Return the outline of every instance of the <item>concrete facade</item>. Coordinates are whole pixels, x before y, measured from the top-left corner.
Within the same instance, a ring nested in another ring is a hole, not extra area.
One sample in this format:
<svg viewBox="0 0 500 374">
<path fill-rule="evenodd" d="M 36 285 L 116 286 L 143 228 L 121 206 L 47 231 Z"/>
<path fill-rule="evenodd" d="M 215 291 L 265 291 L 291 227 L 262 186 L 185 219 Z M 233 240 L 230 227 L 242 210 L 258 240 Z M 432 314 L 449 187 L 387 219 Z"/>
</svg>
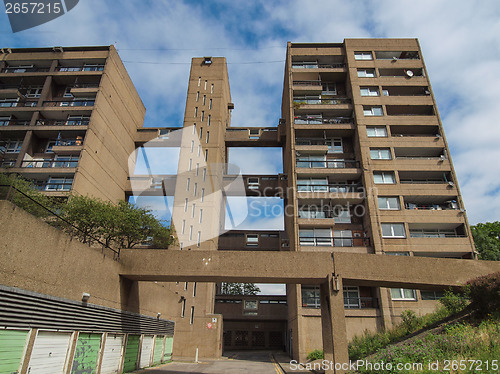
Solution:
<svg viewBox="0 0 500 374">
<path fill-rule="evenodd" d="M 303 361 L 310 351 L 324 347 L 327 359 L 346 360 L 346 341 L 362 331 L 387 328 L 398 322 L 402 311 L 409 308 L 421 314 L 434 310 L 439 291 L 495 269 L 475 260 L 474 246 L 437 107 L 417 39 L 347 39 L 341 44 L 287 44 L 281 119 L 277 127 L 231 128 L 231 99 L 225 58 L 193 58 L 182 128 L 141 128 L 145 109 L 113 47 L 14 50 L 2 54 L 0 78 L 2 103 L 0 110 L 1 171 L 15 172 L 34 179 L 45 193 L 65 197 L 69 191 L 113 201 L 133 195 L 174 196 L 173 220 L 179 244 L 166 250 L 122 250 L 120 265 L 110 264 L 108 300 L 117 300 L 120 278 L 124 287 L 147 296 L 150 291 L 146 282 L 160 282 L 165 289 L 163 311 L 176 322 L 175 358 L 221 357 L 224 329 L 213 303 L 228 297 L 216 294 L 214 282 L 242 282 L 287 283 L 287 314 L 284 346 L 293 358 Z M 252 231 L 236 230 L 225 232 L 225 196 L 279 196 L 285 201 L 285 231 Z M 283 175 L 241 175 L 237 169 L 227 165 L 229 147 L 283 147 Z M 179 147 L 180 153 L 177 176 L 155 175 L 128 175 L 135 163 L 134 152 L 138 147 Z M 64 285 L 57 291 L 39 286 L 40 279 L 24 286 L 9 278 L 5 284 L 39 292 L 73 298 L 79 296 Z M 231 331 L 244 327 L 259 320 L 230 320 Z M 453 274 L 438 274 L 446 271 L 453 264 Z M 102 284 L 88 284 L 98 291 Z"/>
</svg>

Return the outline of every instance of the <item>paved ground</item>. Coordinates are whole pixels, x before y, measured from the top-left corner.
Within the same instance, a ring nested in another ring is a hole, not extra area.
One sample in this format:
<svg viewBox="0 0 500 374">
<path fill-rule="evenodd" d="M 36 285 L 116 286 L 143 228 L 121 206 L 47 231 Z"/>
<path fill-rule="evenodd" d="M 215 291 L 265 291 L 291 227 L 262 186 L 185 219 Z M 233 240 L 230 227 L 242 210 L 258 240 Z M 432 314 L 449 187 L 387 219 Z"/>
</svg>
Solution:
<svg viewBox="0 0 500 374">
<path fill-rule="evenodd" d="M 272 352 L 266 351 L 245 351 L 241 352 L 229 352 L 222 360 L 212 361 L 205 361 L 197 363 L 189 362 L 173 362 L 154 368 L 145 370 L 140 372 L 146 374 L 185 374 L 189 373 L 196 374 L 283 374 L 283 371 L 273 358 Z M 274 355 L 280 362 L 289 362 L 289 358 L 282 352 L 275 352 Z"/>
</svg>

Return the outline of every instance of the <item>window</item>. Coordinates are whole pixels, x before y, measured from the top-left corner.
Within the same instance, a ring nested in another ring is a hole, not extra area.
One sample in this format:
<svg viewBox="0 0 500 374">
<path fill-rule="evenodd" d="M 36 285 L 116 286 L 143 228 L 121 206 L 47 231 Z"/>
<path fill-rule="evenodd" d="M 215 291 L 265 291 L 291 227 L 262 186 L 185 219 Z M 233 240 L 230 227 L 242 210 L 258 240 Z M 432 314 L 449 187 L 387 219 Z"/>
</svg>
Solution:
<svg viewBox="0 0 500 374">
<path fill-rule="evenodd" d="M 311 179 L 298 179 L 297 182 L 297 190 L 299 191 L 312 192 L 328 192 L 328 182 L 327 178 L 319 179 L 309 178 Z"/>
<path fill-rule="evenodd" d="M 245 300 L 244 303 L 244 315 L 251 315 L 255 316 L 258 315 L 258 301 L 256 300 Z"/>
<path fill-rule="evenodd" d="M 209 131 L 207 131 L 206 136 L 206 142 L 208 145 L 209 141 L 209 137 L 210 135 Z"/>
<path fill-rule="evenodd" d="M 199 176 L 199 163 L 197 163 L 196 166 L 196 176 Z"/>
<path fill-rule="evenodd" d="M 194 282 L 193 287 L 193 297 L 194 297 L 196 296 L 197 282 Z"/>
<path fill-rule="evenodd" d="M 190 178 L 187 178 L 187 191 L 189 191 L 190 187 Z"/>
<path fill-rule="evenodd" d="M 191 326 L 194 322 L 194 306 L 192 306 L 191 308 L 190 321 Z"/>
<path fill-rule="evenodd" d="M 343 149 L 342 138 L 334 138 L 329 141 L 327 139 L 328 151 L 330 153 L 343 153 Z"/>
<path fill-rule="evenodd" d="M 200 127 L 200 139 L 204 138 L 203 137 L 203 127 Z"/>
<path fill-rule="evenodd" d="M 351 309 L 360 309 L 361 307 L 360 298 L 359 287 L 357 286 L 343 286 L 343 288 L 344 308 Z"/>
<path fill-rule="evenodd" d="M 351 223 L 351 215 L 347 207 L 346 207 L 342 209 L 342 210 L 334 212 L 334 222 L 337 223 Z"/>
<path fill-rule="evenodd" d="M 202 105 L 205 105 L 206 103 L 206 95 L 203 95 L 203 100 Z"/>
<path fill-rule="evenodd" d="M 188 282 L 185 282 L 184 286 L 184 290 L 187 290 L 188 288 Z"/>
<path fill-rule="evenodd" d="M 190 152 L 193 153 L 194 149 L 194 141 L 191 141 L 191 143 Z"/>
<path fill-rule="evenodd" d="M 198 231 L 197 240 L 197 247 L 199 247 L 201 243 L 201 231 Z"/>
<path fill-rule="evenodd" d="M 201 202 L 204 202 L 205 190 L 205 188 L 202 188 L 201 193 Z"/>
<path fill-rule="evenodd" d="M 194 116 L 196 118 L 198 114 L 198 107 L 195 107 Z"/>
<path fill-rule="evenodd" d="M 181 317 L 184 318 L 185 316 L 185 315 L 186 299 L 182 299 L 181 308 Z"/>
<path fill-rule="evenodd" d="M 333 233 L 334 246 L 339 247 L 352 247 L 353 245 L 353 239 L 352 231 L 350 230 L 334 230 Z"/>
<path fill-rule="evenodd" d="M 378 205 L 380 210 L 400 210 L 400 205 L 399 198 L 397 197 L 378 197 Z"/>
<path fill-rule="evenodd" d="M 207 170 L 205 167 L 203 170 L 203 181 L 207 180 L 206 179 Z M 202 191 L 204 192 L 204 188 Z"/>
<path fill-rule="evenodd" d="M 188 198 L 186 198 L 185 201 L 184 208 L 184 212 L 187 212 L 188 202 Z"/>
<path fill-rule="evenodd" d="M 204 120 L 205 113 L 203 110 L 201 113 L 201 122 L 205 121 Z"/>
<path fill-rule="evenodd" d="M 5 153 L 19 153 L 21 149 L 23 141 L 21 140 L 7 140 L 3 143 L 5 144 L 1 146 L 0 150 L 4 150 Z"/>
<path fill-rule="evenodd" d="M 209 109 L 212 109 L 212 99 L 210 99 L 209 102 Z"/>
<path fill-rule="evenodd" d="M 360 87 L 360 92 L 361 96 L 379 96 L 379 91 L 378 87 Z"/>
<path fill-rule="evenodd" d="M 257 234 L 247 234 L 246 237 L 246 246 L 253 246 L 255 247 L 259 245 L 259 235 Z"/>
<path fill-rule="evenodd" d="M 420 291 L 421 295 L 421 299 L 424 300 L 438 300 L 444 297 L 444 291 L 438 291 L 426 290 L 422 290 Z"/>
<path fill-rule="evenodd" d="M 327 168 L 326 157 L 325 155 L 305 155 L 303 156 L 299 156 L 295 159 L 297 159 L 297 167 L 300 168 Z"/>
<path fill-rule="evenodd" d="M 383 223 L 381 224 L 382 232 L 382 237 L 385 238 L 406 238 L 404 223 Z"/>
<path fill-rule="evenodd" d="M 185 226 L 186 222 L 184 219 L 182 222 L 182 226 L 181 233 L 184 234 L 185 232 Z"/>
<path fill-rule="evenodd" d="M 321 303 L 320 302 L 320 291 L 319 286 L 310 286 L 303 285 L 301 286 L 302 302 L 302 307 L 309 308 L 320 308 Z"/>
<path fill-rule="evenodd" d="M 198 87 L 202 86 L 201 85 L 201 77 L 199 77 L 198 80 Z"/>
<path fill-rule="evenodd" d="M 382 149 L 370 149 L 370 155 L 372 160 L 388 160 L 392 159 L 390 149 L 380 148 Z"/>
<path fill-rule="evenodd" d="M 34 87 L 29 87 L 26 91 L 26 92 L 25 96 L 28 98 L 39 98 L 41 95 L 42 90 L 42 86 L 32 86 Z"/>
<path fill-rule="evenodd" d="M 207 88 L 207 80 L 205 80 L 204 83 L 204 90 L 208 89 Z"/>
<path fill-rule="evenodd" d="M 394 173 L 392 172 L 374 172 L 373 177 L 374 175 L 374 183 L 377 184 L 394 184 L 396 183 Z"/>
<path fill-rule="evenodd" d="M 67 191 L 71 190 L 71 188 L 73 181 L 73 177 L 49 177 L 49 178 L 45 187 L 45 190 L 50 191 Z"/>
<path fill-rule="evenodd" d="M 203 219 L 203 209 L 200 209 L 199 223 L 201 224 Z"/>
<path fill-rule="evenodd" d="M 368 137 L 387 137 L 387 130 L 385 126 L 381 126 L 379 127 L 368 127 L 366 128 Z"/>
<path fill-rule="evenodd" d="M 191 224 L 189 234 L 189 240 L 192 241 L 193 239 L 193 227 Z"/>
<path fill-rule="evenodd" d="M 322 94 L 327 95 L 337 95 L 336 83 L 332 82 L 322 83 Z"/>
<path fill-rule="evenodd" d="M 371 52 L 367 51 L 356 51 L 358 52 L 354 52 L 355 61 L 356 60 L 373 60 L 373 57 Z"/>
<path fill-rule="evenodd" d="M 301 246 L 333 246 L 333 242 L 332 238 L 331 229 L 327 228 L 316 228 L 314 229 L 299 229 L 299 242 Z"/>
<path fill-rule="evenodd" d="M 391 294 L 392 300 L 416 300 L 416 294 L 415 290 L 411 289 L 396 288 L 392 288 L 391 290 Z"/>
<path fill-rule="evenodd" d="M 196 102 L 200 101 L 199 100 L 199 97 L 200 93 L 201 92 L 197 91 L 196 98 Z"/>
<path fill-rule="evenodd" d="M 369 77 L 371 78 L 376 77 L 375 70 L 376 69 L 358 69 L 357 72 L 358 77 Z"/>
<path fill-rule="evenodd" d="M 192 169 L 192 159 L 189 159 L 188 170 L 189 171 L 193 170 Z"/>
<path fill-rule="evenodd" d="M 194 202 L 192 205 L 192 218 L 196 217 L 195 216 L 195 213 L 196 205 Z"/>
<path fill-rule="evenodd" d="M 247 188 L 250 189 L 254 190 L 255 189 L 259 189 L 260 184 L 259 179 L 258 177 L 249 177 L 247 180 Z"/>
<path fill-rule="evenodd" d="M 7 117 L 0 117 L 0 126 L 8 126 L 11 120 L 11 117 L 9 116 L 5 116 Z"/>
<path fill-rule="evenodd" d="M 211 93 L 215 92 L 214 91 L 214 84 L 211 84 Z"/>
<path fill-rule="evenodd" d="M 363 112 L 365 116 L 383 116 L 383 111 L 382 106 L 363 106 Z"/>
<path fill-rule="evenodd" d="M 208 159 L 208 150 L 209 149 L 205 150 L 205 157 L 204 155 L 205 163 Z"/>
<path fill-rule="evenodd" d="M 193 192 L 193 196 L 195 196 L 196 198 L 197 192 L 198 184 L 196 183 L 195 182 Z"/>
<path fill-rule="evenodd" d="M 199 144 L 198 147 L 197 156 L 200 156 L 201 152 L 201 147 L 202 149 L 201 144 Z M 200 130 L 202 130 L 201 128 Z"/>
<path fill-rule="evenodd" d="M 211 115 L 208 115 L 207 122 L 207 126 L 210 126 L 211 124 Z"/>
</svg>

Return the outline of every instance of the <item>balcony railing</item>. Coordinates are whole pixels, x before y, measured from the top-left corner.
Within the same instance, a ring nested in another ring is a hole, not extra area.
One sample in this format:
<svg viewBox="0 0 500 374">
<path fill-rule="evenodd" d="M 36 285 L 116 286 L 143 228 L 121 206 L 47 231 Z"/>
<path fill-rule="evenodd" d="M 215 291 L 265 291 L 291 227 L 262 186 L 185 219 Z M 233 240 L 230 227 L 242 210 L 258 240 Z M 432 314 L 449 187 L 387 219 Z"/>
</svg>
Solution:
<svg viewBox="0 0 500 374">
<path fill-rule="evenodd" d="M 38 72 L 47 72 L 51 69 L 47 68 L 37 67 L 8 67 L 3 69 L 1 72 L 4 73 L 19 73 Z"/>
<path fill-rule="evenodd" d="M 56 120 L 40 119 L 36 121 L 36 125 L 39 126 L 87 126 L 89 123 L 90 119 L 89 118 L 86 118 L 82 119 L 76 119 L 60 120 Z"/>
<path fill-rule="evenodd" d="M 448 181 L 441 179 L 400 179 L 400 183 L 405 184 L 444 184 L 449 183 Z"/>
<path fill-rule="evenodd" d="M 329 117 L 325 118 L 320 115 L 319 116 L 313 115 L 305 115 L 301 116 L 294 116 L 294 124 L 349 124 L 353 123 L 353 118 L 349 117 Z"/>
<path fill-rule="evenodd" d="M 308 62 L 292 62 L 292 68 L 296 68 L 301 69 L 301 68 L 305 69 L 316 68 L 342 68 L 346 67 L 346 63 L 321 64 Z"/>
<path fill-rule="evenodd" d="M 354 247 L 354 238 L 348 238 L 326 237 L 299 237 L 299 242 L 301 246 L 322 246 L 345 247 Z M 357 239 L 361 241 L 363 239 Z"/>
<path fill-rule="evenodd" d="M 23 161 L 20 167 L 29 168 L 75 168 L 78 164 L 78 160 L 64 160 L 42 159 L 34 159 L 36 160 Z"/>
<path fill-rule="evenodd" d="M 344 216 L 340 216 L 332 210 L 328 211 L 328 210 L 323 211 L 315 210 L 301 210 L 299 209 L 298 213 L 298 217 L 304 219 L 333 219 L 335 223 L 352 223 L 351 216 L 349 215 Z"/>
<path fill-rule="evenodd" d="M 369 297 L 344 297 L 344 308 L 347 309 L 358 309 L 373 308 L 377 308 L 379 307 L 377 298 Z"/>
<path fill-rule="evenodd" d="M 70 191 L 72 187 L 73 181 L 56 182 L 40 181 L 36 181 L 35 184 L 35 188 L 42 191 Z"/>
<path fill-rule="evenodd" d="M 309 97 L 308 96 L 304 96 L 302 97 L 294 97 L 293 100 L 294 104 L 305 105 L 335 105 L 350 104 L 351 100 L 348 98 L 321 98 L 313 96 Z"/>
<path fill-rule="evenodd" d="M 430 204 L 414 203 L 405 203 L 405 208 L 409 210 L 455 210 L 459 209 L 458 204 L 458 203 L 453 201 L 446 204 L 436 204 L 428 203 Z"/>
<path fill-rule="evenodd" d="M 80 138 L 68 139 L 60 139 L 56 141 L 54 145 L 57 146 L 81 146 L 83 142 L 83 140 L 80 136 Z"/>
<path fill-rule="evenodd" d="M 32 100 L 23 101 L 13 100 L 3 100 L 5 101 L 0 101 L 0 108 L 11 107 L 34 107 L 37 105 L 38 101 Z"/>
<path fill-rule="evenodd" d="M 297 192 L 331 192 L 340 193 L 359 192 L 363 192 L 363 187 L 359 184 L 324 184 L 320 185 L 302 184 L 298 181 L 297 188 Z"/>
<path fill-rule="evenodd" d="M 11 119 L 0 119 L 0 126 L 27 126 L 30 124 L 30 120 Z"/>
<path fill-rule="evenodd" d="M 419 231 L 410 230 L 410 237 L 413 238 L 463 238 L 467 237 L 466 235 L 458 234 L 454 232 L 450 231 L 423 231 L 419 230 Z"/>
<path fill-rule="evenodd" d="M 298 81 L 293 81 L 293 85 L 300 86 L 322 86 L 322 84 L 320 80 L 300 80 Z"/>
<path fill-rule="evenodd" d="M 66 66 L 60 66 L 56 68 L 56 71 L 65 72 L 69 72 L 90 71 L 103 71 L 104 69 L 104 65 L 93 65 L 91 66 L 72 66 L 74 67 Z"/>
<path fill-rule="evenodd" d="M 301 160 L 298 157 L 297 162 L 297 168 L 326 168 L 330 169 L 351 168 L 359 168 L 359 162 L 354 160 L 339 160 L 317 161 L 308 161 L 310 160 L 305 161 Z"/>
<path fill-rule="evenodd" d="M 76 99 L 74 100 L 57 100 L 45 101 L 43 102 L 43 106 L 48 107 L 64 107 L 85 106 L 93 106 L 95 102 L 95 99 Z"/>
</svg>

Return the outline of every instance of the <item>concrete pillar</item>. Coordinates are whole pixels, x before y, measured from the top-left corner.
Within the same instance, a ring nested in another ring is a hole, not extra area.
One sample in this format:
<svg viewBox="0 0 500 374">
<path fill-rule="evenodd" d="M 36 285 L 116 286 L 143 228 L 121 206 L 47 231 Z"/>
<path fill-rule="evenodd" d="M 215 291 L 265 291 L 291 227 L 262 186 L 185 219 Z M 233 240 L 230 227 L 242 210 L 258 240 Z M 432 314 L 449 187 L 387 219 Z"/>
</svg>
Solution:
<svg viewBox="0 0 500 374">
<path fill-rule="evenodd" d="M 339 275 L 329 275 L 326 282 L 320 285 L 321 309 L 322 331 L 323 341 L 324 359 L 328 361 L 330 366 L 334 368 L 335 364 L 345 364 L 349 362 L 348 351 L 346 326 L 343 297 L 343 290 L 342 281 Z M 345 373 L 345 370 L 339 370 L 329 369 L 324 372 L 327 374 L 336 374 Z"/>
</svg>

